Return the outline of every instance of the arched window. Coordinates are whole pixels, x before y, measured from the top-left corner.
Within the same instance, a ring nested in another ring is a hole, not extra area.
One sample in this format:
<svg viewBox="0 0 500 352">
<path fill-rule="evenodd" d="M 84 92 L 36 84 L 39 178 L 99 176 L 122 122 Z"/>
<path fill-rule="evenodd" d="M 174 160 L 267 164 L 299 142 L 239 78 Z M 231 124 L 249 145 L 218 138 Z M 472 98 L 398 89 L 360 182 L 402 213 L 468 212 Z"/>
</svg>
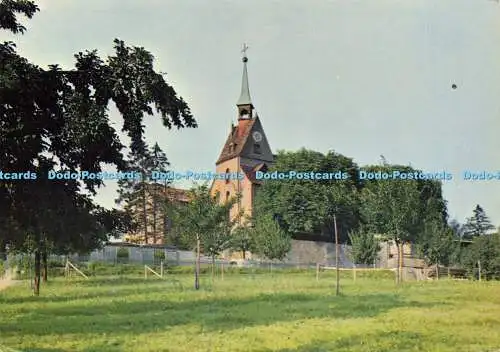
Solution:
<svg viewBox="0 0 500 352">
<path fill-rule="evenodd" d="M 225 183 L 228 184 L 229 184 L 229 180 L 230 182 L 229 178 L 230 170 L 231 169 L 227 168 L 225 174 L 226 172 L 225 177 Z"/>
<path fill-rule="evenodd" d="M 228 190 L 226 193 L 226 201 L 228 201 L 230 197 L 230 193 Z"/>
</svg>

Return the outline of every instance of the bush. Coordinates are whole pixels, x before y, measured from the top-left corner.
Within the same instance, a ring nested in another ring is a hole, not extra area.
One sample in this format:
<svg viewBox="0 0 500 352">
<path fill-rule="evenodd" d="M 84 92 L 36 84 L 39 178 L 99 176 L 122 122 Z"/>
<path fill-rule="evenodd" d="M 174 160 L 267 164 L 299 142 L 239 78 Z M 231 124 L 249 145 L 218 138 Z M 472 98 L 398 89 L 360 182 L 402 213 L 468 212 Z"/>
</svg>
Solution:
<svg viewBox="0 0 500 352">
<path fill-rule="evenodd" d="M 478 262 L 480 262 L 481 268 L 481 275 L 482 279 L 491 280 L 500 279 L 500 234 L 493 234 L 489 235 L 485 235 L 474 238 L 472 245 L 467 248 L 464 252 L 464 262 L 468 275 L 473 278 L 478 279 L 479 275 L 479 266 Z"/>
<path fill-rule="evenodd" d="M 154 258 L 160 260 L 164 260 L 165 258 L 165 252 L 162 250 L 155 250 L 154 253 Z"/>
<path fill-rule="evenodd" d="M 63 260 L 55 259 L 50 259 L 47 261 L 47 265 L 49 269 L 52 268 L 63 268 L 65 267 L 65 263 Z"/>
<path fill-rule="evenodd" d="M 1 258 L 0 261 L 0 278 L 4 275 L 5 271 L 5 267 L 4 262 Z"/>
<path fill-rule="evenodd" d="M 128 264 L 117 264 L 102 262 L 90 262 L 84 270 L 80 269 L 86 274 L 96 276 L 103 276 L 124 275 L 128 274 L 139 275 L 143 275 L 144 271 L 144 265 Z"/>
<path fill-rule="evenodd" d="M 30 279 L 30 274 L 34 265 L 33 260 L 30 255 L 22 254 L 20 255 L 9 255 L 8 260 L 8 267 L 17 270 L 13 273 L 17 279 Z"/>
<path fill-rule="evenodd" d="M 160 250 L 156 249 L 154 252 L 153 259 L 153 264 L 158 265 L 163 261 L 165 261 L 165 252 L 164 250 Z"/>
<path fill-rule="evenodd" d="M 129 249 L 124 247 L 120 247 L 117 251 L 117 262 L 120 263 L 127 263 L 129 258 Z"/>
</svg>

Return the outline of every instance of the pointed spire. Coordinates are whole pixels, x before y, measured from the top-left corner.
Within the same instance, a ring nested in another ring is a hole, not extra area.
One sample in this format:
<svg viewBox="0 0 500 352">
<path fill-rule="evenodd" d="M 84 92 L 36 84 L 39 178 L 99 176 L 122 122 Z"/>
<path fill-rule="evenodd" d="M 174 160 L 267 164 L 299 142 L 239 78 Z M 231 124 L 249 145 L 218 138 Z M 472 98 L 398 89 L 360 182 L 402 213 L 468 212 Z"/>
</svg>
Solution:
<svg viewBox="0 0 500 352">
<path fill-rule="evenodd" d="M 250 96 L 248 78 L 247 65 L 248 59 L 246 55 L 246 50 L 247 52 L 248 47 L 245 43 L 243 46 L 242 54 L 243 52 L 243 57 L 242 59 L 244 67 L 243 68 L 242 85 L 240 97 L 237 103 L 238 106 L 243 105 L 252 105 L 251 99 Z"/>
</svg>

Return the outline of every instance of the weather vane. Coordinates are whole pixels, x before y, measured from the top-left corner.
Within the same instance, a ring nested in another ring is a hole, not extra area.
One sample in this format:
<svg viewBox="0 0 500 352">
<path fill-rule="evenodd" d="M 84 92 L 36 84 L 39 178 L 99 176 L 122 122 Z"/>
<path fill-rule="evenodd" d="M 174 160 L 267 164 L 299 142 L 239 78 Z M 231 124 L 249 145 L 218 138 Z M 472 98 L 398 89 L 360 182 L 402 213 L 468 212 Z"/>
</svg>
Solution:
<svg viewBox="0 0 500 352">
<path fill-rule="evenodd" d="M 243 54 L 245 58 L 246 56 L 246 51 L 247 51 L 249 47 L 244 43 L 243 45 L 243 49 L 241 51 Z"/>
</svg>

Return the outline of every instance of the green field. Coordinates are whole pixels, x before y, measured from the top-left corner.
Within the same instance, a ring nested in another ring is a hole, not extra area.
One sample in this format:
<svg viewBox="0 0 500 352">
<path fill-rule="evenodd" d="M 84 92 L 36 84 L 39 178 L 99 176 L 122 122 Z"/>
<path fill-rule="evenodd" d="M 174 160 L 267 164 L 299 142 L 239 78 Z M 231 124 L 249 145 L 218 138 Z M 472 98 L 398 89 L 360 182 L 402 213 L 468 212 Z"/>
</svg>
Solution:
<svg viewBox="0 0 500 352">
<path fill-rule="evenodd" d="M 24 283 L 0 292 L 0 345 L 23 351 L 60 352 L 87 351 L 113 352 L 122 351 L 184 351 L 188 352 L 207 351 L 281 351 L 462 351 L 467 352 L 500 350 L 500 283 L 458 281 L 420 282 L 406 283 L 397 289 L 392 279 L 359 278 L 354 282 L 349 276 L 342 280 L 342 296 L 335 297 L 335 277 L 325 273 L 317 283 L 315 273 L 305 274 L 233 274 L 212 281 L 204 276 L 201 291 L 192 290 L 192 276 L 182 274 L 162 279 L 145 279 L 141 277 L 99 278 L 75 280 L 56 279 L 43 286 L 41 297 L 32 297 L 28 286 Z"/>
</svg>

